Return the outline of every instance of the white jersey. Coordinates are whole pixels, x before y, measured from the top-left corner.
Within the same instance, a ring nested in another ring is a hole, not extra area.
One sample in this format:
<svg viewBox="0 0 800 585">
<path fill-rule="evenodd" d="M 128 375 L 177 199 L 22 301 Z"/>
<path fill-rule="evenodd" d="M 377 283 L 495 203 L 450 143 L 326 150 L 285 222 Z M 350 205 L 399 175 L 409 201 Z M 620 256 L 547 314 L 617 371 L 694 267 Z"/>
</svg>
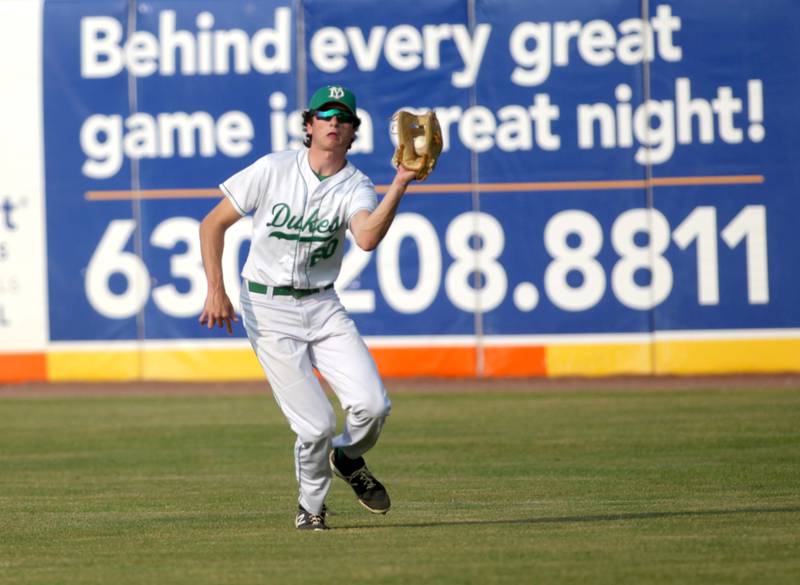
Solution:
<svg viewBox="0 0 800 585">
<path fill-rule="evenodd" d="M 266 155 L 222 183 L 219 187 L 241 215 L 253 213 L 253 231 L 250 251 L 241 275 L 247 280 L 271 286 L 290 286 L 301 289 L 324 287 L 334 282 L 339 273 L 344 252 L 346 230 L 354 213 L 363 209 L 371 212 L 377 205 L 377 195 L 370 179 L 349 162 L 336 174 L 320 182 L 308 163 L 308 148 L 297 151 L 287 151 Z"/>
</svg>

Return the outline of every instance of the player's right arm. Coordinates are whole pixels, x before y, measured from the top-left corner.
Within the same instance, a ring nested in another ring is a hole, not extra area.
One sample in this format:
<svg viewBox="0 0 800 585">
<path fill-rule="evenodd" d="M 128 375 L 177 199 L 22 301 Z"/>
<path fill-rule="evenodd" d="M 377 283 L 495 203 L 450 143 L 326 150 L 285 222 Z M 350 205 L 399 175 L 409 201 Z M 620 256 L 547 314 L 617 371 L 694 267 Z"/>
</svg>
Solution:
<svg viewBox="0 0 800 585">
<path fill-rule="evenodd" d="M 199 319 L 200 325 L 206 325 L 210 329 L 215 326 L 226 327 L 229 335 L 233 333 L 231 321 L 239 321 L 224 287 L 222 267 L 222 257 L 224 245 L 224 235 L 226 230 L 242 217 L 227 197 L 223 197 L 220 201 L 208 214 L 201 223 L 199 228 L 201 249 L 203 264 L 207 281 L 207 294 L 204 307 Z"/>
<path fill-rule="evenodd" d="M 392 224 L 401 200 L 410 182 L 416 178 L 416 171 L 409 171 L 399 164 L 396 175 L 384 197 L 373 211 L 361 210 L 356 212 L 350 220 L 349 227 L 357 245 L 365 251 L 371 251 L 375 249 L 385 236 Z"/>
</svg>

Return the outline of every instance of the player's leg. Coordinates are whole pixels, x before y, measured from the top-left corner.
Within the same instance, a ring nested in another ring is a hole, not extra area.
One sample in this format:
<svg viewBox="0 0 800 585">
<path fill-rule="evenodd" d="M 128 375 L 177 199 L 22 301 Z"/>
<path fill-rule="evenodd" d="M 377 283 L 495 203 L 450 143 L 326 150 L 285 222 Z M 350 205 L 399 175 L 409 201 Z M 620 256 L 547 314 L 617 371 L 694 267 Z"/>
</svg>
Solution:
<svg viewBox="0 0 800 585">
<path fill-rule="evenodd" d="M 309 349 L 314 364 L 330 384 L 347 413 L 343 432 L 332 440 L 334 449 L 331 453 L 331 465 L 334 472 L 351 486 L 361 504 L 373 513 L 386 513 L 390 507 L 390 499 L 385 488 L 371 473 L 362 457 L 377 441 L 391 405 L 372 358 L 352 321 L 336 298 L 329 301 L 328 314 L 320 331 Z"/>
<path fill-rule="evenodd" d="M 391 404 L 372 357 L 352 320 L 339 302 L 336 296 L 320 304 L 320 310 L 328 312 L 323 325 L 310 345 L 309 352 L 313 364 L 327 380 L 347 414 L 343 432 L 334 438 L 333 445 L 342 449 L 347 456 L 354 459 L 360 457 L 376 444 L 385 420 L 390 412 Z"/>
<path fill-rule="evenodd" d="M 296 474 L 299 486 L 299 503 L 308 512 L 314 515 L 322 515 L 324 501 L 330 486 L 331 476 L 328 460 L 328 455 L 336 425 L 335 414 L 313 370 L 308 351 L 308 344 L 297 333 L 303 329 L 300 314 L 294 311 L 292 304 L 278 300 L 262 303 L 249 301 L 243 293 L 242 304 L 243 321 L 252 345 L 270 383 L 275 399 L 296 435 L 295 454 Z"/>
</svg>

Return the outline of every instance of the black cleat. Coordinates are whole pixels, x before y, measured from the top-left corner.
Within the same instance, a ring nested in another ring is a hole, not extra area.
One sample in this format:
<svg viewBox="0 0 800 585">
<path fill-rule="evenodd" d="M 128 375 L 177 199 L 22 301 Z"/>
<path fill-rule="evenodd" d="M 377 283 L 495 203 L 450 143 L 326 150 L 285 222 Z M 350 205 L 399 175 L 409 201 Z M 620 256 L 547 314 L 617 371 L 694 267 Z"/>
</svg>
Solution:
<svg viewBox="0 0 800 585">
<path fill-rule="evenodd" d="M 354 491 L 361 505 L 374 514 L 386 514 L 391 507 L 390 498 L 385 488 L 372 474 L 368 469 L 363 458 L 349 459 L 337 449 L 333 449 L 330 454 L 329 459 L 332 471 L 339 477 L 346 481 Z"/>
<path fill-rule="evenodd" d="M 316 515 L 309 512 L 299 505 L 295 521 L 295 525 L 298 530 L 302 530 L 321 531 L 330 529 L 325 522 L 326 510 L 324 506 L 320 515 Z"/>
</svg>

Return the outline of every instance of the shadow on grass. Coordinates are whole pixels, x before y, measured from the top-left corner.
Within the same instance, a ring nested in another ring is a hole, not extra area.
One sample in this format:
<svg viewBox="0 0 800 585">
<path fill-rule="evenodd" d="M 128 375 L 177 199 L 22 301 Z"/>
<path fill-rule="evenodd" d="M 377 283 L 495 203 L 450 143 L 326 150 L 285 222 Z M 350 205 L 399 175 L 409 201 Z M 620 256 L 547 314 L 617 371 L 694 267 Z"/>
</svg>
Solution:
<svg viewBox="0 0 800 585">
<path fill-rule="evenodd" d="M 410 523 L 391 523 L 375 525 L 356 525 L 334 526 L 335 529 L 376 529 L 399 528 L 422 528 L 446 526 L 466 526 L 535 524 L 558 524 L 631 521 L 651 519 L 691 517 L 719 516 L 745 514 L 796 513 L 800 512 L 800 505 L 791 507 L 763 508 L 745 508 L 677 511 L 665 511 L 588 515 L 565 516 L 486 520 L 450 520 Z"/>
</svg>

